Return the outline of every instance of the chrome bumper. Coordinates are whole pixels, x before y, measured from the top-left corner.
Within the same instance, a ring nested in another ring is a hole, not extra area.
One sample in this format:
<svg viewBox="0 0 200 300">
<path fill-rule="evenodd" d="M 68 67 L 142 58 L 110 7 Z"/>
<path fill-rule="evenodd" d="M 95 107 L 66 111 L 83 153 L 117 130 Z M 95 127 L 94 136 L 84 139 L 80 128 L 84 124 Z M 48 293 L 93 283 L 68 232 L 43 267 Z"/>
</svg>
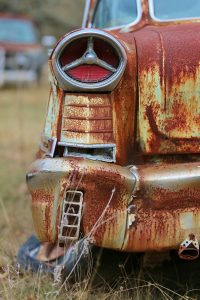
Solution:
<svg viewBox="0 0 200 300">
<path fill-rule="evenodd" d="M 28 186 L 32 196 L 33 218 L 36 231 L 40 240 L 54 242 L 58 240 L 64 196 L 67 190 L 81 191 L 83 195 L 83 210 L 81 224 L 81 231 L 93 243 L 99 246 L 125 251 L 133 252 L 173 249 L 178 248 L 181 242 L 191 233 L 200 238 L 200 163 L 194 163 L 167 165 L 162 165 L 123 167 L 113 164 L 75 158 L 46 158 L 34 162 L 27 175 Z"/>
</svg>

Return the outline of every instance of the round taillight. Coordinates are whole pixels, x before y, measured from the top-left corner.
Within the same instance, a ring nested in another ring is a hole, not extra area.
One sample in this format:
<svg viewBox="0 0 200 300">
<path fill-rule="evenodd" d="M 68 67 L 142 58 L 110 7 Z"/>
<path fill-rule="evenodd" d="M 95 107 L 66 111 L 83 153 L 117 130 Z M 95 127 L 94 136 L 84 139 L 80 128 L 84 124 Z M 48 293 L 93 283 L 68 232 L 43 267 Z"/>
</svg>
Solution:
<svg viewBox="0 0 200 300">
<path fill-rule="evenodd" d="M 74 32 L 68 35 L 58 44 L 53 53 L 52 58 L 53 69 L 59 84 L 63 89 L 72 91 L 87 90 L 103 90 L 108 91 L 113 89 L 120 80 L 126 65 L 126 56 L 123 46 L 112 36 L 99 30 L 91 29 L 86 29 L 76 32 Z"/>
</svg>

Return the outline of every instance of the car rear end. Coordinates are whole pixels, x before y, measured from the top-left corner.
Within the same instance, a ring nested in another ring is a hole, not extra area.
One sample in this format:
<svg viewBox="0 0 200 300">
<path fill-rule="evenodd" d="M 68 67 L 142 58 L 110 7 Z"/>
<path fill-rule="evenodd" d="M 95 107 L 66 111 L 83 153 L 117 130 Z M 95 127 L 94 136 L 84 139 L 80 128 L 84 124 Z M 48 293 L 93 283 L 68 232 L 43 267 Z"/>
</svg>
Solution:
<svg viewBox="0 0 200 300">
<path fill-rule="evenodd" d="M 115 28 L 111 32 L 95 29 L 84 29 L 73 32 L 65 36 L 59 41 L 50 58 L 49 63 L 51 90 L 41 148 L 27 175 L 28 186 L 32 196 L 33 218 L 37 234 L 41 241 L 63 244 L 76 241 L 83 236 L 96 245 L 122 251 L 139 252 L 162 251 L 180 248 L 180 257 L 187 259 L 196 258 L 199 253 L 198 242 L 200 211 L 200 171 L 198 78 L 199 64 L 198 52 L 199 46 L 199 24 L 169 24 L 162 27 L 150 19 L 147 8 L 147 1 L 143 1 L 140 28 L 126 27 L 120 32 Z M 188 48 L 183 46 L 182 41 L 196 45 L 192 57 L 188 55 Z M 187 69 L 182 65 L 182 61 L 187 62 Z M 178 36 L 182 36 L 183 40 L 179 41 Z"/>
</svg>

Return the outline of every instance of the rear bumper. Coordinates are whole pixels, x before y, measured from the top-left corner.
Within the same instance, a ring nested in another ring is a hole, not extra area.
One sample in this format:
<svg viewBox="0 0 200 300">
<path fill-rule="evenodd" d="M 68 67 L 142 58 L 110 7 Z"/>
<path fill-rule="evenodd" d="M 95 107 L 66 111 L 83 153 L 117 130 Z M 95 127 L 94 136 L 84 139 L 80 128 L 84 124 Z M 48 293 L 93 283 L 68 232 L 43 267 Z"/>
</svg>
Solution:
<svg viewBox="0 0 200 300">
<path fill-rule="evenodd" d="M 35 70 L 4 70 L 0 71 L 0 85 L 2 85 L 12 83 L 18 83 L 22 82 L 27 83 L 35 81 L 37 78 L 37 74 Z"/>
<path fill-rule="evenodd" d="M 84 206 L 81 224 L 83 233 L 88 236 L 93 243 L 99 246 L 125 251 L 137 252 L 159 250 L 176 249 L 183 240 L 191 233 L 200 237 L 200 163 L 177 164 L 177 165 L 142 166 L 126 168 L 113 164 L 98 162 L 76 158 L 46 158 L 34 162 L 27 175 L 27 183 L 32 196 L 33 219 L 36 231 L 40 240 L 53 242 L 57 241 L 63 200 L 66 190 L 77 190 L 83 192 L 84 198 Z"/>
</svg>

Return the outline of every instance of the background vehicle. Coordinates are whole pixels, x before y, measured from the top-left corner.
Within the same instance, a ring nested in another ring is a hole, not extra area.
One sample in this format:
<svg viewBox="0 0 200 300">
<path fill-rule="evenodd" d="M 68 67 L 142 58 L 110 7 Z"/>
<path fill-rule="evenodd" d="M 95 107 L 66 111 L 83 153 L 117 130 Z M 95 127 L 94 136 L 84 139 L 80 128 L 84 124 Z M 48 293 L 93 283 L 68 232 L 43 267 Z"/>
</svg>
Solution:
<svg viewBox="0 0 200 300">
<path fill-rule="evenodd" d="M 39 81 L 44 63 L 45 63 L 45 54 L 44 49 L 41 43 L 41 38 L 37 29 L 34 23 L 29 17 L 6 14 L 1 14 L 0 17 L 0 79 L 0 85 L 12 83 L 27 82 Z"/>
<path fill-rule="evenodd" d="M 200 4 L 195 0 L 188 11 L 188 0 L 181 1 L 181 12 L 177 1 L 169 1 L 164 7 L 164 1 L 154 0 L 113 2 L 113 6 L 109 6 L 110 1 L 87 1 L 83 29 L 68 34 L 61 39 L 53 51 L 49 61 L 51 85 L 51 92 L 41 148 L 27 175 L 27 183 L 32 196 L 33 219 L 38 237 L 41 241 L 59 245 L 77 241 L 83 236 L 93 245 L 122 251 L 135 252 L 167 251 L 177 249 L 181 258 L 190 260 L 198 257 L 199 253 L 198 243 L 200 226 L 200 180 L 199 155 L 200 151 L 199 92 Z"/>
</svg>

